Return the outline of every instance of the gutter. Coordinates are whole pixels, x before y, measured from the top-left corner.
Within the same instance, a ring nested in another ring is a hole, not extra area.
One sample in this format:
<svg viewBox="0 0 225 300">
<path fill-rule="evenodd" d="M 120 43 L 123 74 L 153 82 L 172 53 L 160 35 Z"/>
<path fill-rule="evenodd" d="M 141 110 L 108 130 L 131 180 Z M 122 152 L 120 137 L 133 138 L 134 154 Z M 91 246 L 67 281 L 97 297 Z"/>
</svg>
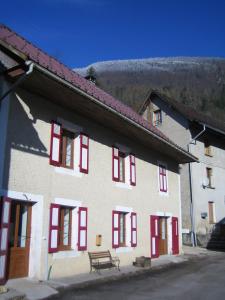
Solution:
<svg viewBox="0 0 225 300">
<path fill-rule="evenodd" d="M 199 122 L 200 125 L 201 123 L 201 125 L 206 127 L 221 134 L 224 135 L 225 135 L 225 132 L 221 130 L 209 125 L 205 125 L 204 123 Z"/>
<path fill-rule="evenodd" d="M 192 170 L 192 166 L 190 162 L 188 163 L 189 171 L 189 175 L 190 193 L 191 202 L 190 207 L 191 225 L 191 236 L 192 246 L 195 247 L 197 246 L 197 238 L 195 229 L 194 206 L 193 188 L 193 181 Z M 204 123 L 203 125 L 202 123 L 203 127 L 202 131 L 197 134 L 188 144 L 187 146 L 188 150 L 189 153 L 190 151 L 190 145 L 194 143 L 192 142 L 196 142 L 196 139 L 200 136 L 206 131 L 206 127 Z"/>
<path fill-rule="evenodd" d="M 150 134 L 155 138 L 165 143 L 191 159 L 193 161 L 198 161 L 198 159 L 184 150 L 178 147 L 177 147 L 166 140 L 157 135 L 151 131 L 138 124 L 134 121 L 129 118 L 118 112 L 114 109 L 106 105 L 94 97 L 85 92 L 80 89 L 69 83 L 65 80 L 56 75 L 42 67 L 36 64 L 33 65 L 36 69 L 53 78 L 59 82 L 75 91 L 81 95 L 84 96 L 93 102 L 103 107 L 109 111 L 117 115 L 121 118 L 125 120 L 129 123 L 143 130 L 149 134 Z"/>
<path fill-rule="evenodd" d="M 10 93 L 14 91 L 19 84 L 30 74 L 34 71 L 33 70 L 34 63 L 33 63 L 30 61 L 26 61 L 25 64 L 29 67 L 27 71 L 20 77 L 19 76 L 18 80 L 13 83 L 9 90 L 4 93 L 0 98 L 0 105 L 1 103 L 5 97 L 7 97 Z"/>
</svg>

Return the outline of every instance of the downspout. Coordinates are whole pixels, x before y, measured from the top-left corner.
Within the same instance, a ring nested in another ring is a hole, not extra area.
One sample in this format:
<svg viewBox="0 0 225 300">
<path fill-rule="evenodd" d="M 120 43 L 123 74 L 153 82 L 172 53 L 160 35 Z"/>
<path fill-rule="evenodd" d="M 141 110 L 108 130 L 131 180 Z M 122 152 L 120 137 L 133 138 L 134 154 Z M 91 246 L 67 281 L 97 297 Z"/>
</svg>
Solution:
<svg viewBox="0 0 225 300">
<path fill-rule="evenodd" d="M 17 81 L 13 83 L 9 90 L 4 93 L 0 98 L 0 105 L 2 101 L 2 100 L 12 92 L 16 89 L 16 88 L 28 75 L 32 73 L 34 65 L 31 61 L 26 61 L 25 64 L 30 67 L 29 68 L 21 77 L 19 77 Z"/>
<path fill-rule="evenodd" d="M 193 183 L 192 168 L 192 164 L 190 163 L 188 163 L 189 171 L 189 178 L 190 190 L 190 194 L 191 202 L 190 207 L 191 225 L 191 236 L 192 246 L 195 247 L 197 246 L 197 240 L 195 228 L 194 208 L 194 204 L 193 189 Z M 188 144 L 187 147 L 189 153 L 190 151 L 190 145 L 194 143 L 192 142 L 196 142 L 196 139 L 200 136 L 205 132 L 206 128 L 205 124 L 203 124 L 203 130 L 196 135 Z"/>
</svg>

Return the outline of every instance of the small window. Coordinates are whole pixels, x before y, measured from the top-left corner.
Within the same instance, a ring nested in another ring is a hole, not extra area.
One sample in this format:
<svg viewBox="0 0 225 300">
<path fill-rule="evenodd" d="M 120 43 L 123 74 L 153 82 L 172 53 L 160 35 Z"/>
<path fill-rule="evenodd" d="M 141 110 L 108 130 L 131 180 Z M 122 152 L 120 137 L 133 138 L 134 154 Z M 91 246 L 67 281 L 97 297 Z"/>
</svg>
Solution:
<svg viewBox="0 0 225 300">
<path fill-rule="evenodd" d="M 153 112 L 153 125 L 156 126 L 160 125 L 162 122 L 162 113 L 160 109 L 159 109 Z"/>
<path fill-rule="evenodd" d="M 212 156 L 212 148 L 210 144 L 208 139 L 205 139 L 204 142 L 205 155 L 208 156 Z"/>
<path fill-rule="evenodd" d="M 160 192 L 166 193 L 168 191 L 167 180 L 167 173 L 166 166 L 165 166 L 161 164 L 159 164 L 159 180 Z"/>
<path fill-rule="evenodd" d="M 209 203 L 208 201 L 209 216 L 209 223 L 212 224 L 216 223 L 215 214 L 215 203 L 211 201 Z"/>
<path fill-rule="evenodd" d="M 212 168 L 206 168 L 206 172 L 208 183 L 208 187 L 212 187 Z"/>
<path fill-rule="evenodd" d="M 119 151 L 119 181 L 121 182 L 125 182 L 125 155 L 124 153 Z"/>
<path fill-rule="evenodd" d="M 63 128 L 62 135 L 62 141 L 61 148 L 62 146 L 61 153 L 61 166 L 66 168 L 73 169 L 74 153 L 74 134 L 64 129 Z"/>
<path fill-rule="evenodd" d="M 60 214 L 59 233 L 59 241 L 58 250 L 70 250 L 71 248 L 71 237 L 72 219 L 72 209 L 67 207 L 62 207 L 64 206 L 60 207 Z"/>
<path fill-rule="evenodd" d="M 119 216 L 119 234 L 120 232 L 119 237 L 119 246 L 122 247 L 126 246 L 126 214 L 124 213 L 120 213 Z"/>
</svg>

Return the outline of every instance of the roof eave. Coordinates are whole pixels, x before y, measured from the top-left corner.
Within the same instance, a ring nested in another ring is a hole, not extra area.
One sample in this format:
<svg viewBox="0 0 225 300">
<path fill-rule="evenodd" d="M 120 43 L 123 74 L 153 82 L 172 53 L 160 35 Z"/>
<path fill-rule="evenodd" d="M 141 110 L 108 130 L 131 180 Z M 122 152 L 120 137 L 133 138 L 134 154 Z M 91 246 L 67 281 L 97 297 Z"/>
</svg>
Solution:
<svg viewBox="0 0 225 300">
<path fill-rule="evenodd" d="M 136 127 L 140 128 L 148 134 L 149 134 L 163 143 L 165 143 L 171 147 L 176 151 L 177 151 L 181 154 L 187 159 L 183 160 L 183 158 L 181 163 L 196 162 L 198 162 L 198 159 L 194 156 L 183 149 L 171 143 L 165 139 L 164 139 L 153 132 L 149 130 L 127 117 L 120 113 L 116 110 L 108 106 L 100 101 L 96 98 L 90 95 L 84 91 L 55 74 L 48 70 L 35 63 L 34 64 L 34 68 L 35 68 L 40 71 L 58 81 L 68 87 L 74 90 L 81 95 L 88 98 L 90 100 L 105 108 L 106 110 L 110 111 L 118 116 L 119 116 L 124 119 L 129 123 Z"/>
</svg>

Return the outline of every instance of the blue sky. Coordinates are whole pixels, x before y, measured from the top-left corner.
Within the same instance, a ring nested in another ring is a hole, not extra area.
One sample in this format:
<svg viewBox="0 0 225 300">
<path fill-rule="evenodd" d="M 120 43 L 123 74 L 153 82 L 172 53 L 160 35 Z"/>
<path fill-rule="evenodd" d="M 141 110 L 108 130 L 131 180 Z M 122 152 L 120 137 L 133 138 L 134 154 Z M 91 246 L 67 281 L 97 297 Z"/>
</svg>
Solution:
<svg viewBox="0 0 225 300">
<path fill-rule="evenodd" d="M 0 7 L 0 22 L 10 27 L 49 53 L 62 61 L 70 67 L 81 67 L 97 61 L 121 59 L 174 56 L 206 56 L 225 57 L 225 0 L 194 0 L 148 0 L 39 0 L 2 0 Z"/>
</svg>

